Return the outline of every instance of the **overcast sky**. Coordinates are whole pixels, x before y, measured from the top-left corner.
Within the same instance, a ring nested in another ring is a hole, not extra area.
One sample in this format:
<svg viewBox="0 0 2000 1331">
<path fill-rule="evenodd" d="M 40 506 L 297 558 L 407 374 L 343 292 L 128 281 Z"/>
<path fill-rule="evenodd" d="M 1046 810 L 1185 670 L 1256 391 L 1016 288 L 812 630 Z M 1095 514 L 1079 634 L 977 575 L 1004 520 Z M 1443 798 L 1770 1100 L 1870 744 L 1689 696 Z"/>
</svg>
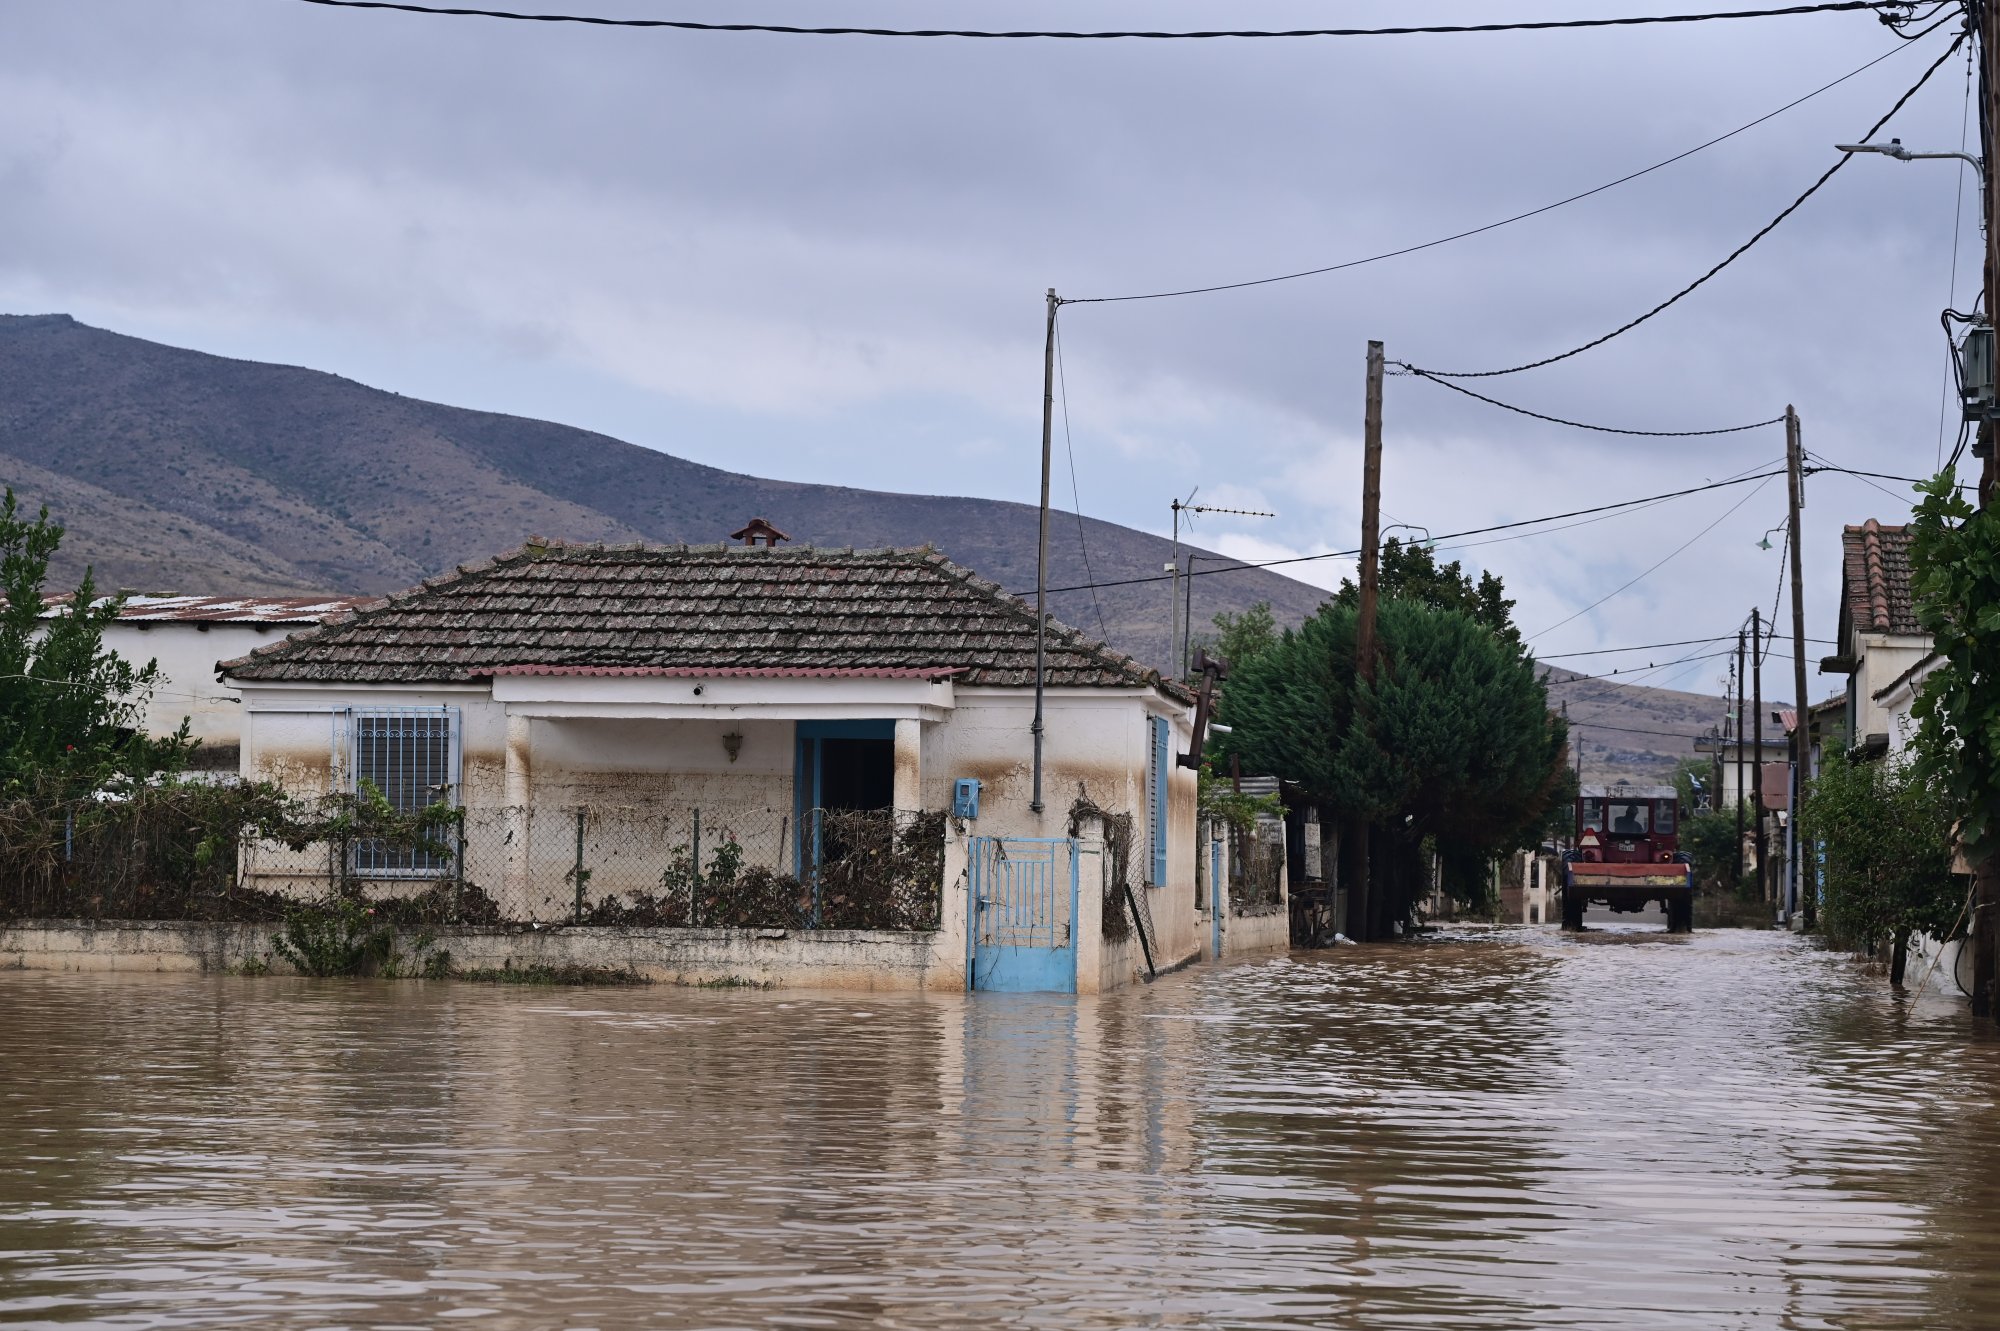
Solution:
<svg viewBox="0 0 2000 1331">
<path fill-rule="evenodd" d="M 9 0 L 0 29 L 0 311 L 47 312 L 208 352 L 311 365 L 409 395 L 560 420 L 714 465 L 776 477 L 1033 501 L 1037 476 L 1043 289 L 1083 298 L 1239 280 L 1362 257 L 1483 224 L 1603 183 L 1741 125 L 1901 45 L 1866 13 L 1561 33 L 1239 42 L 965 42 L 671 33 L 340 11 L 283 0 Z M 1280 516 L 1202 521 L 1199 539 L 1245 557 L 1346 549 L 1357 539 L 1364 344 L 1443 370 L 1499 367 L 1557 352 L 1607 331 L 1683 286 L 1781 210 L 1909 87 L 1949 40 L 1942 32 L 1761 126 L 1616 190 L 1476 238 L 1341 273 L 1189 299 L 1070 306 L 1063 316 L 1067 403 L 1083 510 L 1164 533 L 1176 492 Z M 1640 429 L 1701 429 L 1801 411 L 1807 446 L 1847 466 L 1919 476 L 1936 466 L 1945 357 L 1938 310 L 1972 307 L 1980 269 L 1976 185 L 1955 164 L 1862 158 L 1714 283 L 1638 331 L 1563 364 L 1474 386 L 1541 412 Z M 1755 544 L 1785 513 L 1783 480 L 1680 500 L 1608 522 L 1459 552 L 1504 577 L 1543 654 L 1725 634 L 1779 587 L 1780 553 Z M 1593 435 L 1510 416 L 1413 378 L 1388 381 L 1384 509 L 1440 534 L 1694 485 L 1782 459 L 1782 430 L 1678 441 Z M 570 0 L 594 13 L 787 22 L 1102 27 L 1359 25 L 1683 11 L 1686 0 L 1120 3 Z M 1809 634 L 1833 636 L 1840 523 L 1905 517 L 1904 487 L 1829 475 L 1810 482 L 1806 539 Z M 1967 74 L 1955 58 L 1886 130 L 1926 150 L 1960 147 Z M 1721 661 L 1696 661 L 1644 681 L 1713 691 Z M 1687 550 L 1589 613 L 1568 619 L 1720 520 Z M 1351 566 L 1333 559 L 1299 571 L 1331 585 Z"/>
</svg>

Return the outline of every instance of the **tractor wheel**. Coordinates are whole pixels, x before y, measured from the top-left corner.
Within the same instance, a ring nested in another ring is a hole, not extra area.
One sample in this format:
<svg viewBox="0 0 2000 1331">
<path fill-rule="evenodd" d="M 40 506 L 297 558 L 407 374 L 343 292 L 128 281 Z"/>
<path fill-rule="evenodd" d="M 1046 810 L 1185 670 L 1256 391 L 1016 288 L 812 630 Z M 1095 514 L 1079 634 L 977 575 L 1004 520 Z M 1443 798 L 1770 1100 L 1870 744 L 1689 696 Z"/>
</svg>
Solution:
<svg viewBox="0 0 2000 1331">
<path fill-rule="evenodd" d="M 1583 918 L 1585 902 L 1581 893 L 1572 888 L 1566 887 L 1562 893 L 1562 930 L 1566 932 L 1579 932 L 1583 930 Z"/>
<path fill-rule="evenodd" d="M 1693 933 L 1693 901 L 1691 895 L 1682 895 L 1669 900 L 1667 905 L 1668 933 Z"/>
</svg>

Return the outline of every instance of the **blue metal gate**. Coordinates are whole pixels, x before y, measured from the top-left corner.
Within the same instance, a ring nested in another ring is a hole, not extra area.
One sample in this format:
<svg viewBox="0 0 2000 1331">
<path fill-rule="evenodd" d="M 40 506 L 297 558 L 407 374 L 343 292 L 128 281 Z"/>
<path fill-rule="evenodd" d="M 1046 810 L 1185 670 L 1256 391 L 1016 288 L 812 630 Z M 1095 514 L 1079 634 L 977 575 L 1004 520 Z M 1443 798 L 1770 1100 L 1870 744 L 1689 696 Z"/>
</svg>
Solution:
<svg viewBox="0 0 2000 1331">
<path fill-rule="evenodd" d="M 1209 876 L 1212 935 L 1212 960 L 1222 957 L 1224 934 L 1225 895 L 1223 879 L 1223 840 L 1216 838 L 1210 841 L 1210 871 Z"/>
<path fill-rule="evenodd" d="M 1080 881 L 1078 843 L 1072 839 L 976 837 L 970 841 L 968 941 L 968 989 L 1017 992 L 1075 992 L 1077 969 L 1076 927 Z"/>
</svg>

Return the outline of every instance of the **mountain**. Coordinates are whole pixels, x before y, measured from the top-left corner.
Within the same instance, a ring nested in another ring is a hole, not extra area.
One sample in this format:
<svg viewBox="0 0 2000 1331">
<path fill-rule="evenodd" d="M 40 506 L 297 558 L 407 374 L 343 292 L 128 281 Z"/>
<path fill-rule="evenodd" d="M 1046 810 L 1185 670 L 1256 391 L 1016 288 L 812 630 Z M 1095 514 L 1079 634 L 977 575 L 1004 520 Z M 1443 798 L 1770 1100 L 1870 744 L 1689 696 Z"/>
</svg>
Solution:
<svg viewBox="0 0 2000 1331">
<path fill-rule="evenodd" d="M 862 547 L 930 545 L 1015 591 L 1034 586 L 1038 514 L 1028 505 L 965 497 L 913 495 L 780 481 L 727 472 L 574 427 L 411 399 L 311 369 L 230 359 L 124 336 L 57 315 L 0 316 L 0 478 L 29 503 L 44 503 L 69 529 L 55 573 L 70 582 L 90 563 L 103 587 L 190 593 L 384 592 L 515 546 L 531 535 L 613 542 L 716 542 L 753 516 L 764 516 L 801 543 Z M 1052 595 L 1052 612 L 1070 624 L 1101 632 L 1114 646 L 1152 664 L 1168 662 L 1169 585 L 1151 581 Z M 1324 592 L 1270 571 L 1244 569 L 1195 580 L 1192 622 L 1204 628 L 1214 613 L 1268 600 L 1282 623 L 1297 623 L 1322 603 Z M 1158 578 L 1172 551 L 1166 539 L 1085 517 L 1091 574 L 1099 583 Z M 1717 712 L 1713 700 L 1609 684 L 1601 722 L 1689 733 Z M 1074 515 L 1058 513 L 1050 534 L 1051 586 L 1088 582 Z M 1640 775 L 1665 770 L 1685 747 L 1637 733 L 1603 757 Z"/>
<path fill-rule="evenodd" d="M 1724 704 L 1719 697 L 1619 683 L 1546 666 L 1552 705 L 1565 706 L 1572 721 L 1572 745 L 1582 749 L 1584 779 L 1589 782 L 1664 780 L 1680 759 L 1693 755 L 1695 737 L 1710 733 L 1720 722 Z"/>
<path fill-rule="evenodd" d="M 148 342 L 49 316 L 0 316 L 0 467 L 17 491 L 47 504 L 68 526 L 66 578 L 91 561 L 105 586 L 186 592 L 393 591 L 453 565 L 510 549 L 532 534 L 579 540 L 711 543 L 760 515 L 803 544 L 864 547 L 931 545 L 1015 591 L 1034 586 L 1037 515 L 1032 506 L 972 498 L 908 495 L 736 475 L 573 427 L 414 400 L 310 369 L 234 360 Z M 1153 582 L 1053 596 L 1052 612 L 1071 624 L 1097 629 L 1117 647 L 1151 663 L 1168 659 L 1169 585 Z M 1302 619 L 1324 599 L 1320 590 L 1276 574 L 1246 569 L 1195 581 L 1194 622 L 1265 599 L 1285 621 Z M 1095 581 L 1156 578 L 1172 555 L 1169 541 L 1088 517 L 1083 521 Z M 1057 514 L 1050 541 L 1052 587 L 1088 583 L 1073 515 Z"/>
</svg>

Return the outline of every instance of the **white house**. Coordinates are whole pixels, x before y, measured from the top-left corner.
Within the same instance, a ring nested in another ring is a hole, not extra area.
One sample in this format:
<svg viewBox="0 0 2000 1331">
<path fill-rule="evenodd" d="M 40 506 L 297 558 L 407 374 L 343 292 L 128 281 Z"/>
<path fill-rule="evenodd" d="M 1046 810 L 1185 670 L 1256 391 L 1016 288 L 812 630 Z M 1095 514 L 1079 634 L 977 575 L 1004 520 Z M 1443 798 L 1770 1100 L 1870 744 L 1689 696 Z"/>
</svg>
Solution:
<svg viewBox="0 0 2000 1331">
<path fill-rule="evenodd" d="M 1932 640 L 1916 621 L 1911 594 L 1908 528 L 1901 526 L 1886 526 L 1872 519 L 1861 525 L 1843 528 L 1843 568 L 1837 654 L 1820 661 L 1821 672 L 1849 675 L 1845 729 L 1851 747 L 1867 754 L 1901 749 L 1907 741 L 1909 702 L 1931 664 Z"/>
<path fill-rule="evenodd" d="M 1052 622 L 1047 643 L 1043 808 L 1032 809 L 1035 616 L 1021 601 L 929 549 L 860 551 L 764 546 L 595 546 L 536 540 L 501 557 L 454 571 L 222 665 L 223 681 L 245 697 L 241 772 L 311 795 L 372 784 L 403 810 L 442 800 L 466 809 L 463 844 L 455 858 L 359 848 L 352 870 L 386 892 L 403 879 L 448 874 L 491 901 L 500 921 L 586 923 L 642 918 L 699 927 L 718 899 L 759 884 L 811 882 L 813 923 L 833 923 L 818 894 L 840 811 L 951 814 L 936 916 L 893 944 L 867 929 L 852 931 L 879 959 L 841 982 L 943 988 L 1021 984 L 1017 963 L 1047 972 L 1035 986 L 1093 991 L 1129 981 L 1145 965 L 1138 937 L 1122 940 L 1119 867 L 1130 870 L 1153 966 L 1161 970 L 1207 951 L 1214 931 L 1196 892 L 1196 774 L 1176 761 L 1191 744 L 1191 693 L 1131 660 Z M 261 846 L 244 866 L 250 886 L 308 892 L 332 873 L 326 857 Z M 834 964 L 790 953 L 755 974 L 793 984 Z M 739 960 L 748 944 L 734 935 L 714 942 Z M 1085 803 L 1112 815 L 1102 832 Z M 783 930 L 749 931 L 776 946 Z"/>
<path fill-rule="evenodd" d="M 240 656 L 366 602 L 366 597 L 229 597 L 173 595 L 130 595 L 103 634 L 103 645 L 134 665 L 157 662 L 161 678 L 147 705 L 142 723 L 147 734 L 158 738 L 173 734 L 185 719 L 193 736 L 201 742 L 193 763 L 200 768 L 236 770 L 243 701 L 236 687 L 217 680 L 216 666 L 219 659 Z M 68 597 L 55 597 L 44 611 L 44 617 L 62 612 Z"/>
</svg>

